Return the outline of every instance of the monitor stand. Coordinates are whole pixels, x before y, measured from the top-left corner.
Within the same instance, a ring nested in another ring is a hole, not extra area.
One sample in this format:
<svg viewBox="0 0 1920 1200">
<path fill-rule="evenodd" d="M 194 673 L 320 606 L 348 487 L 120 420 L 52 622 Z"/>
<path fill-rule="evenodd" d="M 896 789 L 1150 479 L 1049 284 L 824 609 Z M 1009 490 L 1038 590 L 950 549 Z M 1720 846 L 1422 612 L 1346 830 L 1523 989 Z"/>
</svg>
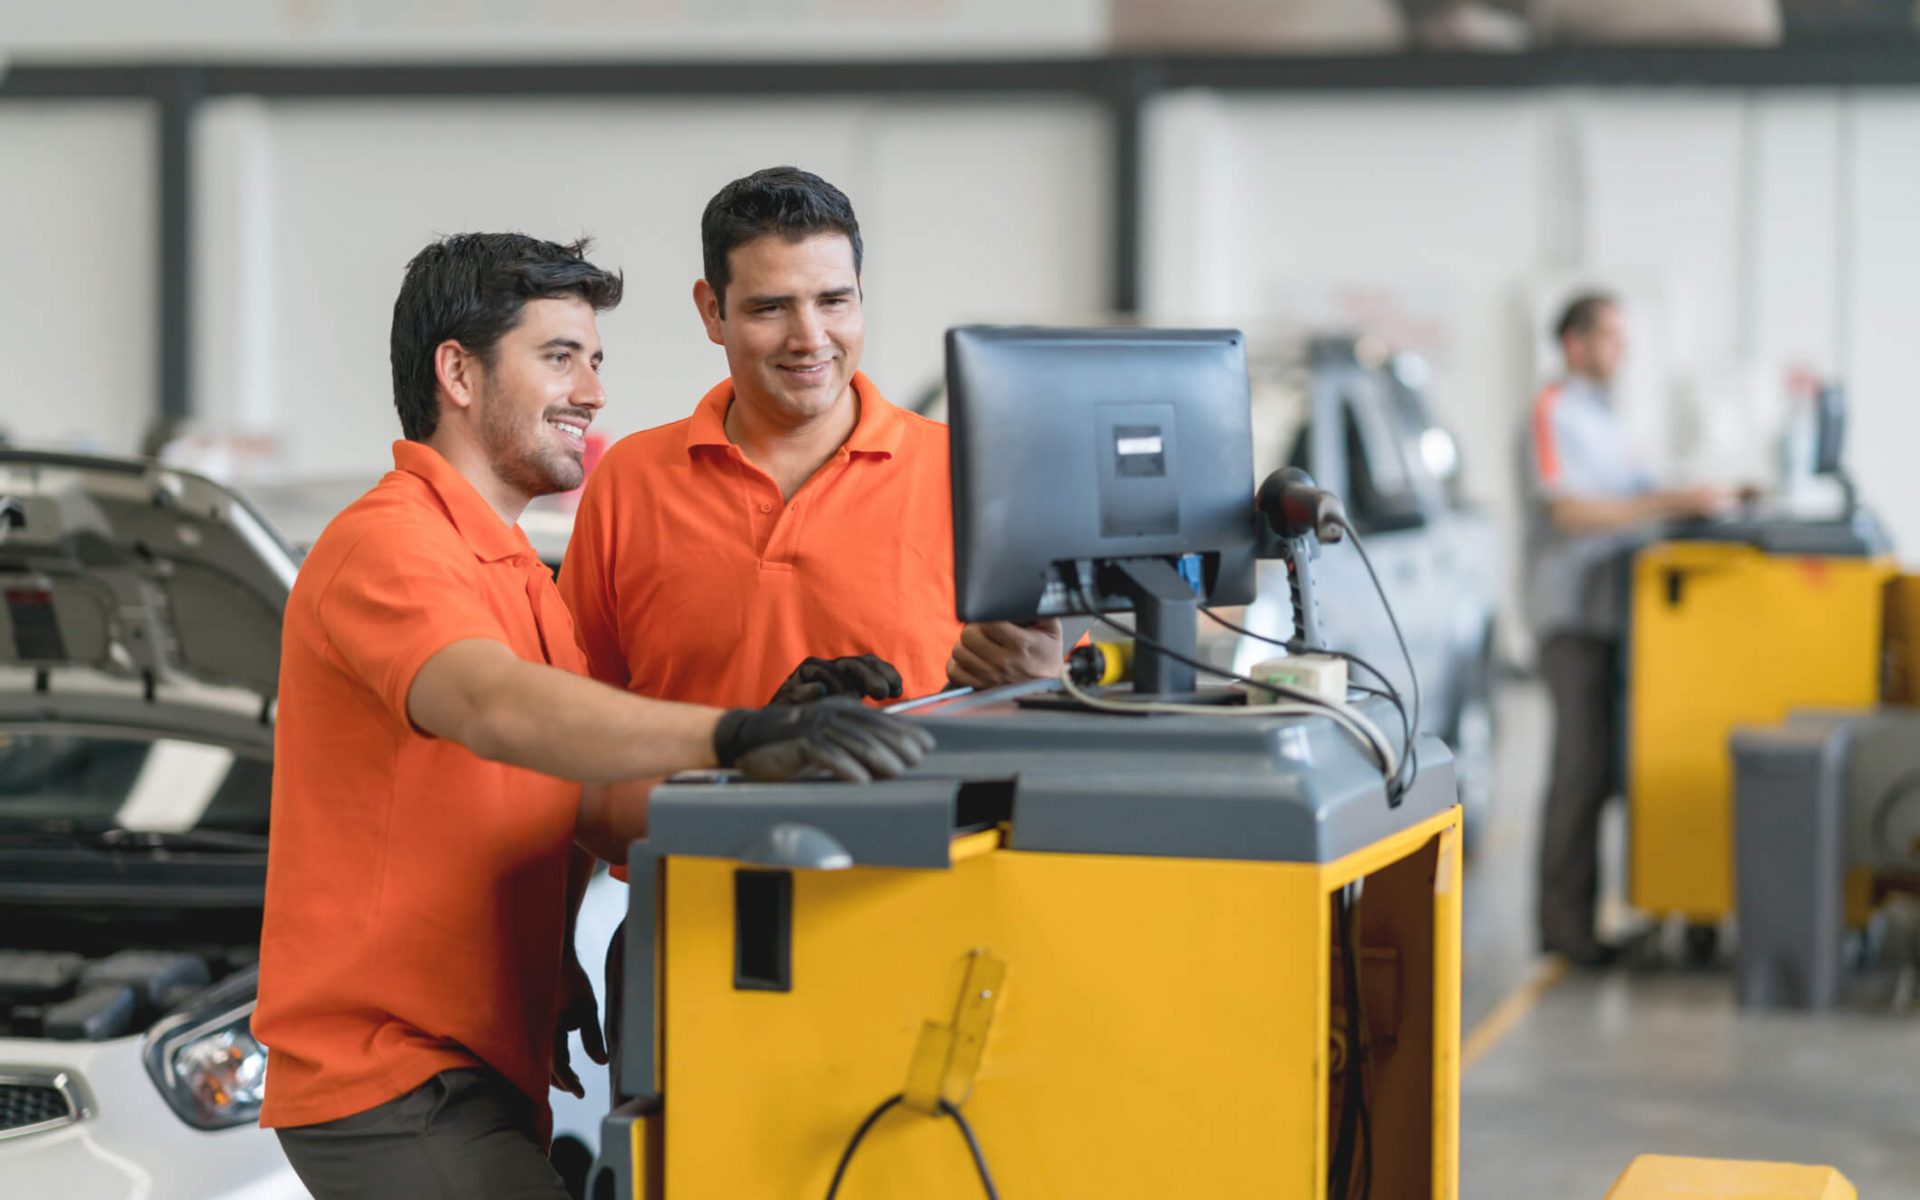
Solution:
<svg viewBox="0 0 1920 1200">
<path fill-rule="evenodd" d="M 1134 653 L 1133 684 L 1135 695 L 1190 695 L 1196 691 L 1196 668 L 1180 659 L 1198 660 L 1197 631 L 1200 601 L 1191 584 L 1166 560 L 1158 558 L 1104 560 L 1096 563 L 1096 583 L 1103 593 L 1125 596 L 1132 602 L 1137 636 Z M 1181 658 L 1168 656 L 1155 647 L 1162 647 Z"/>
<path fill-rule="evenodd" d="M 1236 705 L 1246 703 L 1245 693 L 1233 688 L 1198 688 L 1196 668 L 1162 652 L 1162 648 L 1184 658 L 1198 661 L 1197 626 L 1201 601 L 1191 584 L 1165 558 L 1144 558 L 1095 560 L 1095 583 L 1100 594 L 1125 596 L 1132 602 L 1137 638 L 1134 648 L 1132 692 L 1115 695 L 1120 700 Z M 1085 710 L 1085 706 L 1068 694 L 1049 693 L 1021 697 L 1015 702 L 1022 707 Z"/>
</svg>

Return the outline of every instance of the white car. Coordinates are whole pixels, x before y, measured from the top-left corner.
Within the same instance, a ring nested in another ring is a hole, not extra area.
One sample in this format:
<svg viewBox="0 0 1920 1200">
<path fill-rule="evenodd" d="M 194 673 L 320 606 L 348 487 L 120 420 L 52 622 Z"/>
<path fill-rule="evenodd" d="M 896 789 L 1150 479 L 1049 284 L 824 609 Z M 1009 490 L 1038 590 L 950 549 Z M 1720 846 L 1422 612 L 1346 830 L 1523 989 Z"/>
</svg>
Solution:
<svg viewBox="0 0 1920 1200">
<path fill-rule="evenodd" d="M 145 462 L 0 449 L 0 933 L 0 1199 L 263 1200 L 307 1197 L 272 1134 L 257 1127 L 267 1052 L 250 1034 L 265 870 L 281 617 L 300 557 L 245 499 L 208 478 Z M 583 1101 L 555 1092 L 555 1165 L 577 1190 L 583 1187 L 607 1104 L 606 1071 L 586 1060 L 576 1035 L 572 1061 L 589 1094 Z M 582 960 L 594 977 L 626 904 L 626 888 L 603 873 L 592 884 L 578 924 Z M 536 530 L 536 540 L 564 546 L 564 526 Z"/>
<path fill-rule="evenodd" d="M 1493 811 L 1495 622 L 1505 564 L 1492 518 L 1464 497 L 1460 456 L 1453 438 L 1435 417 L 1425 395 L 1425 367 L 1413 356 L 1384 357 L 1354 338 L 1315 338 L 1303 365 L 1289 361 L 1265 364 L 1254 390 L 1255 443 L 1260 448 L 1258 474 L 1281 464 L 1306 468 L 1319 484 L 1341 496 L 1380 576 L 1414 664 L 1421 691 L 1420 731 L 1440 737 L 1453 751 L 1469 849 L 1476 847 Z M 1397 638 L 1365 568 L 1350 545 L 1326 546 L 1314 566 L 1323 635 L 1331 647 L 1363 656 L 1407 698 L 1413 689 Z M 1202 636 L 1215 658 L 1242 672 L 1277 652 L 1270 640 L 1293 635 L 1290 590 L 1285 564 L 1262 562 L 1257 599 L 1241 620 L 1256 637 L 1231 637 L 1203 623 Z"/>
<path fill-rule="evenodd" d="M 271 1134 L 257 1127 L 266 1053 L 250 1034 L 264 877 L 280 615 L 296 569 L 291 551 L 230 491 L 198 477 L 137 462 L 0 451 L 0 949 L 0 1197 L 259 1199 L 306 1196 Z"/>
</svg>

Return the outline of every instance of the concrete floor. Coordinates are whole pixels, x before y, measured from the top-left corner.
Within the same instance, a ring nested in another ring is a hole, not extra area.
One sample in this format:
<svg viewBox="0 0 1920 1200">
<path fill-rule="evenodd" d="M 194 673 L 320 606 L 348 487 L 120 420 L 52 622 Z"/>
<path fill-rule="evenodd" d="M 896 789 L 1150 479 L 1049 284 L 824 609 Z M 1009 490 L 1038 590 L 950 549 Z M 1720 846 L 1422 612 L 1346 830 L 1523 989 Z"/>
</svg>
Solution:
<svg viewBox="0 0 1920 1200">
<path fill-rule="evenodd" d="M 1500 695 L 1500 788 L 1497 814 L 1466 882 L 1464 957 L 1461 1197 L 1465 1200 L 1599 1200 L 1636 1154 L 1659 1153 L 1833 1164 L 1844 1172 L 1866 1200 L 1908 1200 L 1920 1196 L 1920 1017 L 1863 1008 L 1822 1016 L 1744 1012 L 1735 1007 L 1728 972 L 1678 970 L 1556 973 L 1532 952 L 1532 850 L 1550 725 L 1544 696 L 1534 684 L 1511 684 Z M 1618 895 L 1620 824 L 1616 813 L 1607 837 L 1616 892 L 1604 907 L 1603 925 L 1628 920 Z"/>
</svg>

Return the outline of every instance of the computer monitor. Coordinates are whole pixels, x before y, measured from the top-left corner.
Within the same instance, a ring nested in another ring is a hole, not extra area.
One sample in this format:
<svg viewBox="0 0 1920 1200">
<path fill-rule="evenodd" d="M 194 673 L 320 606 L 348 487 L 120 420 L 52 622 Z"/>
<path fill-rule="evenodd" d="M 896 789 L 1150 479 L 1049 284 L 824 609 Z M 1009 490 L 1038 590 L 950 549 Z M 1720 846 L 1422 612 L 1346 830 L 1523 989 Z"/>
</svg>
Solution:
<svg viewBox="0 0 1920 1200">
<path fill-rule="evenodd" d="M 975 326 L 948 330 L 947 343 L 958 617 L 971 622 L 1130 611 L 1136 616 L 1135 690 L 1156 693 L 1193 693 L 1194 669 L 1146 644 L 1151 641 L 1192 659 L 1199 604 L 1242 605 L 1254 599 L 1256 528 L 1252 478 L 1250 410 L 1244 338 L 1238 331 L 1195 330 L 1002 328 Z"/>
<path fill-rule="evenodd" d="M 1846 423 L 1846 397 L 1844 385 L 1832 380 L 1819 387 L 1815 399 L 1815 438 L 1813 474 L 1834 476 L 1843 475 L 1842 457 Z"/>
</svg>

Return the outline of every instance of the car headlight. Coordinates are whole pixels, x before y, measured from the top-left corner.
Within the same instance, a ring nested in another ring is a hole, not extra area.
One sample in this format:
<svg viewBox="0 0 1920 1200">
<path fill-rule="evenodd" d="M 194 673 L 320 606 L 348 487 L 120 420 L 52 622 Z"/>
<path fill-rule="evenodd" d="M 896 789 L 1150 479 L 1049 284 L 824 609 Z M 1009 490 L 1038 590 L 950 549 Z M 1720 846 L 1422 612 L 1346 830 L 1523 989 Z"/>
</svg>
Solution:
<svg viewBox="0 0 1920 1200">
<path fill-rule="evenodd" d="M 156 1024 L 147 1034 L 144 1055 L 145 1067 L 164 1099 L 182 1120 L 195 1128 L 213 1130 L 256 1122 L 265 1093 L 266 1049 L 251 1035 L 250 1022 L 257 991 L 257 970 L 248 970 L 220 982 Z"/>
</svg>

